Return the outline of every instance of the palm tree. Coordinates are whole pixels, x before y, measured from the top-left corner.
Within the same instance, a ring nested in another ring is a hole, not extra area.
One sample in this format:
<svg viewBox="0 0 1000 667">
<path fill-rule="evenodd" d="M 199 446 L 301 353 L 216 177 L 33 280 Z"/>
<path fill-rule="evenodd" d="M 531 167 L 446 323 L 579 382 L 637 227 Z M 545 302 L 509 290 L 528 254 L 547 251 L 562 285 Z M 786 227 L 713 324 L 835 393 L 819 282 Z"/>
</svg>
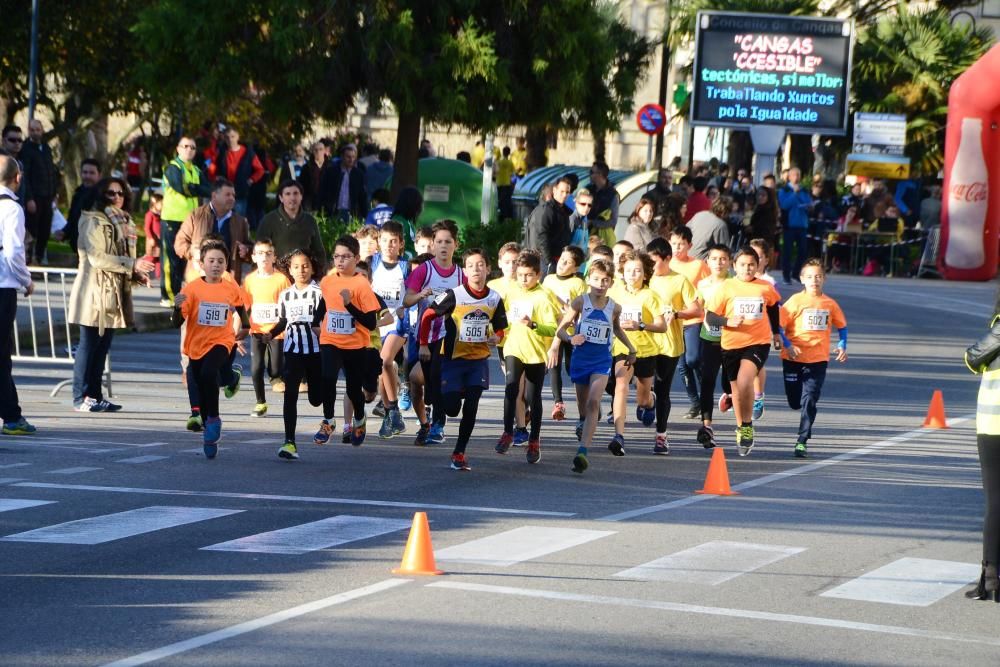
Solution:
<svg viewBox="0 0 1000 667">
<path fill-rule="evenodd" d="M 942 167 L 944 153 L 944 135 L 947 113 L 948 92 L 953 81 L 988 50 L 994 41 L 989 28 L 953 25 L 948 9 L 911 10 L 906 3 L 899 3 L 894 14 L 884 16 L 860 33 L 855 49 L 853 79 L 854 108 L 859 111 L 906 114 L 907 118 L 907 154 L 924 174 L 934 174 Z"/>
</svg>

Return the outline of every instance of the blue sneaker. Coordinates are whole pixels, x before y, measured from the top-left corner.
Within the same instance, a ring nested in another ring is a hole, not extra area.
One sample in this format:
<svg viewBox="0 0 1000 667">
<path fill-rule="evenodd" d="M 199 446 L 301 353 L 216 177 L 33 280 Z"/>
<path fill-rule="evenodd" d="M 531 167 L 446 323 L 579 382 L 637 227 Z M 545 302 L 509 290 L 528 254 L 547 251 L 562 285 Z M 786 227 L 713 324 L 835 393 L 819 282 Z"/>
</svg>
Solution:
<svg viewBox="0 0 1000 667">
<path fill-rule="evenodd" d="M 383 439 L 390 439 L 393 435 L 391 417 L 389 414 L 383 415 L 383 417 L 381 426 L 379 430 L 379 437 Z"/>
<path fill-rule="evenodd" d="M 31 425 L 23 416 L 16 421 L 12 422 L 4 422 L 2 426 L 2 433 L 6 435 L 30 435 L 36 433 L 37 429 L 32 425 Z"/>
<path fill-rule="evenodd" d="M 521 428 L 515 427 L 515 430 L 512 443 L 516 448 L 525 445 L 529 440 L 529 433 L 527 427 Z"/>
<path fill-rule="evenodd" d="M 405 384 L 401 386 L 398 398 L 398 403 L 400 410 L 407 410 L 411 409 L 412 404 L 408 384 Z"/>
<path fill-rule="evenodd" d="M 432 423 L 426 439 L 427 444 L 439 444 L 444 443 L 445 439 L 444 432 L 444 425 Z"/>
<path fill-rule="evenodd" d="M 391 426 L 393 435 L 398 434 L 405 433 L 406 427 L 404 419 L 400 410 L 398 409 L 392 409 L 389 414 L 391 421 Z"/>
<path fill-rule="evenodd" d="M 222 423 L 219 417 L 205 419 L 203 439 L 203 450 L 206 458 L 213 459 L 217 456 L 218 450 L 218 443 L 221 438 L 221 433 Z"/>
<path fill-rule="evenodd" d="M 753 405 L 752 418 L 755 421 L 760 420 L 764 413 L 764 397 L 763 395 L 759 398 L 755 398 Z"/>
<path fill-rule="evenodd" d="M 355 420 L 353 426 L 351 437 L 351 444 L 356 447 L 362 445 L 366 436 L 366 418 L 362 418 L 361 420 Z"/>
</svg>

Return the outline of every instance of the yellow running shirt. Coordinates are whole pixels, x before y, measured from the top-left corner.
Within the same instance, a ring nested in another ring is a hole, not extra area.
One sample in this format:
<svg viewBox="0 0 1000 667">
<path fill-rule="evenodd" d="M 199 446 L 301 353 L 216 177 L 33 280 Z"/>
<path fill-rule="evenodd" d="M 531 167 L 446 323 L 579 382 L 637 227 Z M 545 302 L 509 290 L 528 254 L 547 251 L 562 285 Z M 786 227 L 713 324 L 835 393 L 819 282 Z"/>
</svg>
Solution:
<svg viewBox="0 0 1000 667">
<path fill-rule="evenodd" d="M 640 321 L 647 325 L 652 324 L 655 317 L 662 313 L 662 306 L 655 292 L 648 287 L 644 287 L 636 291 L 629 290 L 623 281 L 617 280 L 608 291 L 608 295 L 621 309 L 619 320 L 622 324 L 630 320 Z M 659 354 L 660 347 L 658 341 L 653 337 L 657 335 L 651 332 L 634 330 L 624 332 L 637 351 L 637 358 L 653 357 Z M 629 354 L 626 346 L 615 337 L 612 352 L 614 356 Z"/>
<path fill-rule="evenodd" d="M 678 312 L 695 300 L 695 291 L 690 281 L 681 274 L 673 272 L 662 276 L 653 276 L 650 281 L 650 288 L 658 297 L 663 307 L 664 316 L 669 312 Z M 685 348 L 682 324 L 679 318 L 675 317 L 669 325 L 666 332 L 661 334 L 653 334 L 659 345 L 659 354 L 677 358 L 685 352 Z"/>
<path fill-rule="evenodd" d="M 508 326 L 504 349 L 504 356 L 514 356 L 526 364 L 547 363 L 547 352 L 561 317 L 561 307 L 553 294 L 539 284 L 529 291 L 514 283 L 507 292 L 504 302 Z M 537 325 L 534 329 L 519 322 L 525 314 Z"/>
</svg>

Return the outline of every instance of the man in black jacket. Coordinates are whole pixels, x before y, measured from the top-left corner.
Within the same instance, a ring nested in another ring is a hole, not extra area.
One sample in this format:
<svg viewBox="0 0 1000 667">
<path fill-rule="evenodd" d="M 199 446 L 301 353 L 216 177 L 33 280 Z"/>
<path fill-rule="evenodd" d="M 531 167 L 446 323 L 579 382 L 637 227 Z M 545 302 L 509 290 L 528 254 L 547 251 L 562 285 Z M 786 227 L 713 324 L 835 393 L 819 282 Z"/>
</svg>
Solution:
<svg viewBox="0 0 1000 667">
<path fill-rule="evenodd" d="M 40 263 L 45 257 L 47 244 L 50 237 L 53 213 L 52 206 L 58 191 L 59 173 L 55 165 L 52 150 L 44 141 L 44 128 L 39 120 L 33 118 L 28 125 L 29 140 L 22 147 L 21 158 L 25 168 L 24 176 L 28 181 L 28 187 L 32 197 L 25 202 L 28 229 L 35 240 L 32 255 L 27 258 L 30 264 Z"/>
<path fill-rule="evenodd" d="M 347 144 L 341 150 L 339 162 L 324 171 L 320 190 L 324 211 L 328 217 L 338 217 L 346 222 L 351 217 L 364 219 L 368 211 L 368 201 L 366 192 L 364 171 L 357 165 L 357 148 L 352 144 Z"/>
<path fill-rule="evenodd" d="M 572 186 L 570 178 L 564 176 L 557 181 L 552 190 L 552 199 L 541 203 L 530 215 L 524 247 L 536 249 L 542 255 L 542 265 L 547 273 L 552 272 L 564 247 L 570 243 L 569 210 L 565 203 Z"/>
<path fill-rule="evenodd" d="M 63 232 L 57 233 L 57 240 L 66 239 L 75 253 L 76 252 L 79 230 L 79 221 L 83 211 L 91 210 L 95 203 L 97 194 L 96 185 L 101 179 L 101 167 L 99 162 L 92 158 L 85 158 L 81 163 L 81 183 L 74 192 L 71 202 L 66 226 Z"/>
</svg>

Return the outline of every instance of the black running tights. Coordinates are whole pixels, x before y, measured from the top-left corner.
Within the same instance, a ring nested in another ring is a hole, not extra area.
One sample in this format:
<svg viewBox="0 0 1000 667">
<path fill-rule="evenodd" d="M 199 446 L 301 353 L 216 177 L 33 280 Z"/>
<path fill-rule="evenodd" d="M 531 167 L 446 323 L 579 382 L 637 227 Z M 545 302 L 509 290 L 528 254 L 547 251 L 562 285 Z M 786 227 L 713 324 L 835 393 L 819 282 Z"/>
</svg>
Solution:
<svg viewBox="0 0 1000 667">
<path fill-rule="evenodd" d="M 506 379 L 504 410 L 504 432 L 513 433 L 515 414 L 515 407 L 519 392 L 521 377 L 525 376 L 525 402 L 531 411 L 531 418 L 529 438 L 533 440 L 539 439 L 542 419 L 542 399 L 541 394 L 545 376 L 546 365 L 543 363 L 525 364 L 517 357 L 508 355 L 505 359 Z"/>
</svg>

